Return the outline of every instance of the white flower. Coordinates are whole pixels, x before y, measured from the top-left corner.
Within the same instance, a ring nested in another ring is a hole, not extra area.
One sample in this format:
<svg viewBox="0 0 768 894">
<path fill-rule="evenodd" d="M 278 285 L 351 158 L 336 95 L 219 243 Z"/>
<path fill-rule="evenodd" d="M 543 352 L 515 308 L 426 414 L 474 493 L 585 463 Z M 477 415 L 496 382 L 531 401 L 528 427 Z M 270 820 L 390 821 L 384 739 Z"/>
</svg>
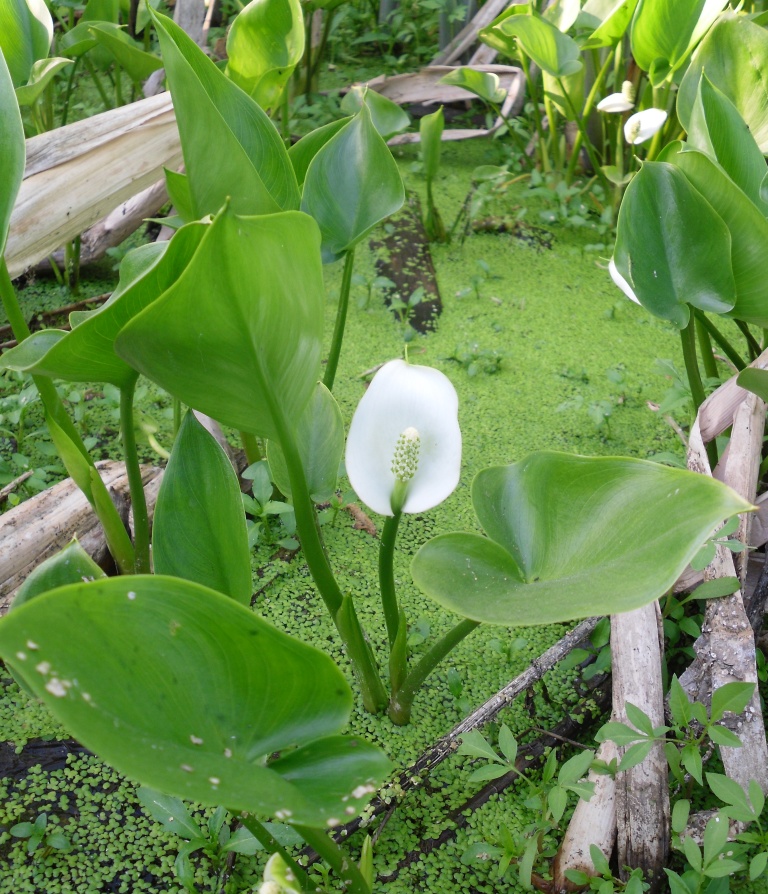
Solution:
<svg viewBox="0 0 768 894">
<path fill-rule="evenodd" d="M 664 124 L 667 118 L 666 111 L 654 108 L 648 108 L 631 116 L 627 120 L 624 127 L 625 138 L 628 143 L 637 145 L 651 138 Z"/>
<path fill-rule="evenodd" d="M 597 108 L 599 111 L 609 113 L 622 113 L 629 110 L 633 107 L 634 103 L 627 100 L 623 93 L 614 93 L 604 98 L 598 103 Z"/>
<path fill-rule="evenodd" d="M 458 484 L 461 459 L 461 435 L 458 423 L 458 397 L 450 381 L 440 372 L 432 368 L 408 364 L 401 360 L 393 360 L 384 365 L 374 377 L 353 416 L 346 447 L 346 471 L 352 486 L 362 501 L 379 514 L 391 516 L 397 511 L 419 513 L 436 506 L 450 495 Z"/>
<path fill-rule="evenodd" d="M 619 272 L 616 266 L 613 258 L 611 258 L 608 267 L 609 272 L 613 281 L 628 298 L 639 305 L 640 303 L 631 287 L 624 277 Z"/>
</svg>

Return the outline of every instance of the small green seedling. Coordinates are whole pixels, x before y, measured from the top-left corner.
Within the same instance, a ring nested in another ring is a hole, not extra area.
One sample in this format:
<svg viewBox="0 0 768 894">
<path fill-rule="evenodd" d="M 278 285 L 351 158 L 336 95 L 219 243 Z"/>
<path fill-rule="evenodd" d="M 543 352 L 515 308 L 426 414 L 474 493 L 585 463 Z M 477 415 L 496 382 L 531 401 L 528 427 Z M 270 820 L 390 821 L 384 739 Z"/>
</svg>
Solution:
<svg viewBox="0 0 768 894">
<path fill-rule="evenodd" d="M 27 853 L 45 859 L 54 849 L 64 853 L 72 850 L 72 845 L 62 830 L 56 825 L 48 826 L 48 814 L 40 813 L 34 822 L 21 822 L 11 827 L 10 834 L 16 838 L 27 838 Z"/>
<path fill-rule="evenodd" d="M 245 512 L 251 517 L 248 521 L 248 537 L 250 547 L 255 546 L 264 534 L 270 533 L 270 519 L 276 516 L 280 518 L 286 528 L 287 536 L 280 538 L 278 544 L 287 549 L 298 549 L 298 543 L 293 536 L 295 532 L 295 518 L 293 506 L 288 503 L 272 499 L 273 485 L 270 477 L 268 464 L 264 459 L 251 465 L 242 473 L 242 477 L 252 481 L 252 496 L 241 494 Z"/>
</svg>

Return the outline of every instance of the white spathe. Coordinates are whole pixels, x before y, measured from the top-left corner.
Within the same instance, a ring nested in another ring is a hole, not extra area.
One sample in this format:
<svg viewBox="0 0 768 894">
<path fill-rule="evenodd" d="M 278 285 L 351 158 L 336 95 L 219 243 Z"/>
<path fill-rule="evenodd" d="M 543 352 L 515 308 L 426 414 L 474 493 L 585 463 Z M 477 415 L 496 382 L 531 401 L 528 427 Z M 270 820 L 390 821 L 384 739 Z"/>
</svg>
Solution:
<svg viewBox="0 0 768 894">
<path fill-rule="evenodd" d="M 616 266 L 613 258 L 612 257 L 607 268 L 613 281 L 628 298 L 639 305 L 640 303 L 631 287 L 625 278 L 621 275 Z"/>
<path fill-rule="evenodd" d="M 630 110 L 634 106 L 634 102 L 628 100 L 624 93 L 620 92 L 609 95 L 596 104 L 599 111 L 611 114 L 620 113 Z"/>
<path fill-rule="evenodd" d="M 405 513 L 420 513 L 437 505 L 452 493 L 459 481 L 461 458 L 461 434 L 458 422 L 458 398 L 454 387 L 445 375 L 433 368 L 409 364 L 401 360 L 394 360 L 385 364 L 375 375 L 353 416 L 347 441 L 345 463 L 350 482 L 360 499 L 373 510 L 382 515 L 393 516 L 392 499 L 397 481 L 393 467 L 397 446 L 405 438 L 412 444 L 417 437 L 418 453 L 415 470 L 405 483 L 407 489 L 402 509 Z"/>
<path fill-rule="evenodd" d="M 630 116 L 625 123 L 624 130 L 625 139 L 628 143 L 636 145 L 646 141 L 656 134 L 664 124 L 667 118 L 667 112 L 661 109 L 649 108 Z"/>
</svg>

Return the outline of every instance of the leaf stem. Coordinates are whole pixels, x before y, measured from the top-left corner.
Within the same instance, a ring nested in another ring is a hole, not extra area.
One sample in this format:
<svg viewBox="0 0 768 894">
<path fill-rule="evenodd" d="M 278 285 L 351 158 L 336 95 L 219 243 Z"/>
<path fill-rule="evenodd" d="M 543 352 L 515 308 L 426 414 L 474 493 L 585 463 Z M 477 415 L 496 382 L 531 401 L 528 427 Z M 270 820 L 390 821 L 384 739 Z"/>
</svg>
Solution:
<svg viewBox="0 0 768 894">
<path fill-rule="evenodd" d="M 717 367 L 713 352 L 709 332 L 704 326 L 698 318 L 694 316 L 696 331 L 698 339 L 699 349 L 701 355 L 705 373 L 710 378 L 718 378 L 718 373 Z"/>
<path fill-rule="evenodd" d="M 691 314 L 687 325 L 680 332 L 684 361 L 694 406 L 694 415 L 698 414 L 699 409 L 705 399 L 705 393 L 699 370 L 696 351 L 695 314 Z M 706 444 L 706 452 L 713 471 L 718 461 L 716 444 L 712 441 Z"/>
<path fill-rule="evenodd" d="M 479 626 L 480 622 L 470 619 L 463 619 L 450 630 L 424 654 L 418 663 L 410 671 L 400 689 L 392 695 L 388 710 L 389 717 L 396 725 L 404 725 L 409 722 L 414 698 L 419 689 L 423 684 L 425 680 L 454 647 Z"/>
<path fill-rule="evenodd" d="M 762 350 L 759 344 L 750 331 L 747 323 L 741 320 L 735 320 L 737 326 L 744 336 L 747 343 L 751 359 L 753 360 L 758 357 Z"/>
<path fill-rule="evenodd" d="M 235 811 L 230 811 L 242 824 L 264 847 L 269 853 L 278 853 L 290 868 L 303 890 L 308 892 L 313 890 L 310 884 L 306 871 L 290 856 L 286 850 L 269 831 L 263 824 L 250 814 L 242 813 Z"/>
<path fill-rule="evenodd" d="M 394 550 L 399 524 L 402 516 L 402 512 L 396 512 L 393 516 L 387 517 L 381 536 L 379 551 L 379 576 L 381 600 L 386 622 L 389 644 L 391 650 L 397 636 L 399 620 L 398 604 L 396 595 L 393 564 L 394 558 Z"/>
<path fill-rule="evenodd" d="M 312 849 L 325 860 L 342 882 L 343 890 L 349 894 L 371 894 L 371 890 L 357 866 L 330 836 L 325 831 L 305 826 L 293 824 L 297 831 Z"/>
<path fill-rule="evenodd" d="M 125 462 L 134 520 L 134 532 L 135 570 L 137 574 L 150 573 L 150 554 L 149 519 L 135 437 L 135 428 L 133 412 L 133 400 L 138 373 L 129 384 L 120 388 L 120 418 L 121 432 L 125 456 Z"/>
<path fill-rule="evenodd" d="M 90 486 L 94 492 L 91 496 L 83 490 L 103 526 L 108 547 L 121 573 L 133 573 L 135 560 L 133 547 L 115 506 L 76 427 L 64 407 L 52 380 L 46 376 L 33 375 L 32 379 L 39 393 L 46 412 L 46 419 L 57 426 L 90 468 Z M 19 305 L 15 290 L 9 275 L 5 259 L 0 257 L 0 297 L 15 338 L 20 343 L 30 335 L 30 331 Z M 71 477 L 77 482 L 77 477 L 63 455 L 61 459 Z"/>
<path fill-rule="evenodd" d="M 715 324 L 700 310 L 694 307 L 693 311 L 697 321 L 706 329 L 712 338 L 723 351 L 728 358 L 739 371 L 743 369 L 747 366 L 746 362 L 721 332 L 717 328 Z"/>
<path fill-rule="evenodd" d="M 346 252 L 335 325 L 323 383 L 332 392 L 342 345 L 347 314 L 351 281 L 354 259 L 354 246 Z"/>
</svg>

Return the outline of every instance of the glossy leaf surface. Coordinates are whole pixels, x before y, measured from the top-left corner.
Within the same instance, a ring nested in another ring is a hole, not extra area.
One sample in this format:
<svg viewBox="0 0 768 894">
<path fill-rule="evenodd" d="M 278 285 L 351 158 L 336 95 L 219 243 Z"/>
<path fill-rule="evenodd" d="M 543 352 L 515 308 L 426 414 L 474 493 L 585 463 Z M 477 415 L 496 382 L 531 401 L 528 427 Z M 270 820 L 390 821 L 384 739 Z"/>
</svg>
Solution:
<svg viewBox="0 0 768 894">
<path fill-rule="evenodd" d="M 363 238 L 375 225 L 397 211 L 404 201 L 404 189 L 399 170 L 386 144 L 374 127 L 367 107 L 363 107 L 360 112 L 319 150 L 310 163 L 305 177 L 301 208 L 316 220 L 321 230 L 323 260 L 327 263 L 336 260 Z"/>
<path fill-rule="evenodd" d="M 177 435 L 158 495 L 153 524 L 153 558 L 155 573 L 176 576 L 201 584 L 226 595 L 245 605 L 249 605 L 252 592 L 250 553 L 240 490 L 232 464 L 217 442 L 196 419 L 192 411 L 188 411 Z"/>
<path fill-rule="evenodd" d="M 319 377 L 323 319 L 324 286 L 319 255 L 319 232 L 313 220 L 297 211 L 259 217 L 240 217 L 226 209 L 215 218 L 183 275 L 161 297 L 129 323 L 116 339 L 116 349 L 130 364 L 187 404 L 234 428 L 275 439 L 282 421 L 299 419 Z"/>
<path fill-rule="evenodd" d="M 121 265 L 120 280 L 109 301 L 96 311 L 72 316 L 73 329 L 67 334 L 54 329 L 35 333 L 16 348 L 3 355 L 2 365 L 31 373 L 47 375 L 71 381 L 92 382 L 108 382 L 122 388 L 135 379 L 136 371 L 115 352 L 115 338 L 126 323 L 155 300 L 177 280 L 191 260 L 208 226 L 196 222 L 178 231 L 169 243 L 153 243 L 138 249 L 126 256 Z"/>
<path fill-rule="evenodd" d="M 278 105 L 286 85 L 304 52 L 305 34 L 300 0 L 253 0 L 237 15 L 227 35 L 228 76 L 264 109 L 272 109 Z"/>
<path fill-rule="evenodd" d="M 35 567 L 25 580 L 15 595 L 12 606 L 16 608 L 34 598 L 55 588 L 91 579 L 95 580 L 105 577 L 105 573 L 84 550 L 77 540 L 73 539 L 67 546 Z"/>
<path fill-rule="evenodd" d="M 706 70 L 707 78 L 732 101 L 747 124 L 752 135 L 764 153 L 768 153 L 768 84 L 765 79 L 765 73 L 768 69 L 768 32 L 744 16 L 729 13 L 717 22 L 695 53 L 680 86 L 677 102 L 677 111 L 681 124 L 688 129 L 702 71 Z"/>
<path fill-rule="evenodd" d="M 674 4 L 666 0 L 640 0 L 631 27 L 630 42 L 633 55 L 639 66 L 649 73 L 651 84 L 659 85 L 682 65 L 727 4 L 727 0 L 675 0 Z"/>
<path fill-rule="evenodd" d="M 163 58 L 172 95 L 196 218 L 217 212 L 228 200 L 235 212 L 242 214 L 263 214 L 299 208 L 299 194 L 294 174 L 283 142 L 271 121 L 257 104 L 220 71 L 193 41 L 169 19 L 153 12 L 152 16 L 159 35 Z M 211 158 L 216 158 L 215 173 L 211 167 Z"/>
<path fill-rule="evenodd" d="M 584 45 L 585 50 L 605 46 L 613 46 L 627 31 L 636 8 L 638 0 L 587 0 L 581 12 L 580 21 L 594 29 Z"/>
<path fill-rule="evenodd" d="M 456 86 L 460 87 L 488 102 L 496 104 L 503 102 L 507 92 L 500 86 L 499 77 L 495 73 L 481 71 L 467 66 L 458 68 L 442 77 L 438 83 Z"/>
<path fill-rule="evenodd" d="M 423 116 L 420 121 L 421 153 L 424 175 L 428 181 L 432 181 L 439 171 L 441 151 L 441 140 L 444 127 L 444 117 L 443 108 L 441 105 L 436 111 L 428 115 Z"/>
<path fill-rule="evenodd" d="M 0 53 L 0 157 L 3 161 L 0 165 L 0 256 L 4 251 L 12 211 L 23 177 L 25 165 L 25 141 L 23 127 L 10 73 L 2 53 Z"/>
<path fill-rule="evenodd" d="M 764 401 L 768 401 L 768 371 L 750 367 L 748 367 L 739 373 L 737 383 L 742 387 L 756 394 Z"/>
<path fill-rule="evenodd" d="M 412 571 L 416 585 L 445 608 L 477 621 L 514 626 L 544 624 L 631 610 L 658 598 L 669 588 L 722 519 L 751 507 L 737 494 L 711 478 L 638 460 L 615 458 L 590 458 L 543 452 L 509 466 L 490 468 L 477 475 L 471 492 L 478 517 L 489 537 L 466 533 L 441 535 L 424 545 L 413 560 Z"/>
<path fill-rule="evenodd" d="M 639 302 L 651 312 L 682 329 L 689 321 L 689 304 L 704 310 L 722 313 L 734 306 L 736 289 L 731 264 L 731 240 L 728 228 L 712 206 L 672 164 L 649 162 L 644 164 L 627 188 L 620 208 L 613 260 L 618 271 L 631 288 Z"/>
<path fill-rule="evenodd" d="M 410 117 L 397 103 L 369 88 L 359 85 L 353 85 L 344 97 L 341 103 L 341 109 L 348 115 L 355 115 L 366 105 L 370 113 L 372 122 L 377 131 L 385 140 L 407 129 L 410 124 Z"/>
<path fill-rule="evenodd" d="M 326 826 L 344 816 L 347 806 L 357 812 L 390 765 L 381 751 L 359 739 L 337 735 L 349 716 L 352 700 L 346 680 L 330 658 L 282 633 L 233 600 L 187 581 L 157 575 L 107 579 L 54 590 L 15 610 L 0 622 L 0 654 L 18 671 L 51 711 L 82 743 L 127 776 L 161 791 L 205 804 L 274 815 L 307 825 Z M 267 762 L 274 751 L 287 751 L 278 761 Z"/>
<path fill-rule="evenodd" d="M 289 149 L 289 155 L 300 190 L 303 186 L 307 171 L 312 160 L 323 146 L 348 123 L 353 119 L 350 117 L 346 117 L 328 123 L 312 131 L 303 137 Z"/>
<path fill-rule="evenodd" d="M 16 88 L 16 97 L 20 106 L 28 106 L 32 105 L 59 71 L 68 66 L 73 64 L 73 60 L 57 57 L 37 60 L 32 67 L 27 84 Z"/>
<path fill-rule="evenodd" d="M 514 15 L 508 16 L 492 27 L 497 39 L 504 47 L 505 54 L 513 58 L 519 58 L 519 48 L 544 71 L 556 77 L 562 77 L 576 73 L 582 66 L 579 47 L 573 39 L 560 31 L 552 24 L 534 12 L 530 14 Z"/>
<path fill-rule="evenodd" d="M 326 501 L 334 491 L 343 454 L 345 441 L 344 426 L 340 408 L 332 394 L 322 383 L 318 381 L 311 398 L 304 410 L 298 423 L 297 442 L 310 494 Z M 292 492 L 286 464 L 278 442 L 269 441 L 267 455 L 272 479 L 280 491 L 290 498 Z"/>
<path fill-rule="evenodd" d="M 765 277 L 763 259 L 768 249 L 768 222 L 758 208 L 708 156 L 696 150 L 679 151 L 680 144 L 673 144 L 668 150 L 667 156 L 684 174 L 687 179 L 718 213 L 731 234 L 731 264 L 736 288 L 734 305 L 727 315 L 758 325 L 768 325 L 768 278 Z"/>
<path fill-rule="evenodd" d="M 20 86 L 27 83 L 34 63 L 48 56 L 53 36 L 53 20 L 44 0 L 4 0 L 0 5 L 0 55 L 4 55 L 14 86 Z"/>
</svg>

